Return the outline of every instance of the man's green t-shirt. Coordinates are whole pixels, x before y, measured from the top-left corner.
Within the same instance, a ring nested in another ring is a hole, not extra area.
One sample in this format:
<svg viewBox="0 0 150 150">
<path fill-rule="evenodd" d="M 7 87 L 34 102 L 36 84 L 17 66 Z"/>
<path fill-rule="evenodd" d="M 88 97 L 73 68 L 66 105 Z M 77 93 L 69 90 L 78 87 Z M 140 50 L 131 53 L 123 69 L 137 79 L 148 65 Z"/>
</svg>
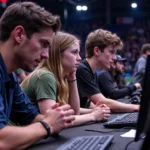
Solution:
<svg viewBox="0 0 150 150">
<path fill-rule="evenodd" d="M 23 90 L 34 104 L 37 104 L 37 100 L 38 102 L 39 100 L 44 98 L 45 100 L 45 98 L 50 99 L 52 99 L 56 101 L 57 93 L 57 87 L 56 80 L 54 76 L 54 74 L 47 70 L 41 69 L 40 70 L 34 73 L 31 77 L 29 81 L 27 81 L 27 83 L 23 86 L 25 87 L 22 87 Z"/>
</svg>

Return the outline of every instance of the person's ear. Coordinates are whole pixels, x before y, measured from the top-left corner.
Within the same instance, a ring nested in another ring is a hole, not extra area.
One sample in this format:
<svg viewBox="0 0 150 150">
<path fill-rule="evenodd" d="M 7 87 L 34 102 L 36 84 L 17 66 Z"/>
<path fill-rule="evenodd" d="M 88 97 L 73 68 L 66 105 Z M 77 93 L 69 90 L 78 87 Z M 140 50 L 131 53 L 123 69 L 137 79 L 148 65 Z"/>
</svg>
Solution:
<svg viewBox="0 0 150 150">
<path fill-rule="evenodd" d="M 101 52 L 98 46 L 95 46 L 94 49 L 94 55 L 97 56 L 100 54 L 101 54 Z"/>
<path fill-rule="evenodd" d="M 19 25 L 20 26 L 16 26 L 12 32 L 13 39 L 14 39 L 17 44 L 20 44 L 23 40 L 25 36 L 25 32 L 24 27 Z"/>
</svg>

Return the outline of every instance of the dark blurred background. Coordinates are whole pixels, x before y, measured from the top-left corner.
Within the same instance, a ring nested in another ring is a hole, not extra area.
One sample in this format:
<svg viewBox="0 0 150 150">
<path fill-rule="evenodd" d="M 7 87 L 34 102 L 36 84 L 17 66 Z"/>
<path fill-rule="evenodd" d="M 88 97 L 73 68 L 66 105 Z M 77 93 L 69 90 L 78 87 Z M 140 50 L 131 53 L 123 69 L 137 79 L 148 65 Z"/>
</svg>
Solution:
<svg viewBox="0 0 150 150">
<path fill-rule="evenodd" d="M 62 23 L 62 30 L 72 33 L 78 36 L 81 40 L 81 55 L 84 59 L 84 44 L 88 33 L 95 29 L 100 28 L 106 29 L 116 33 L 120 36 L 123 41 L 124 45 L 123 50 L 119 52 L 122 56 L 127 58 L 127 61 L 125 65 L 126 71 L 126 76 L 132 76 L 134 66 L 136 61 L 140 55 L 140 51 L 141 47 L 144 43 L 150 43 L 150 10 L 149 12 L 150 4 L 150 0 L 93 0 L 30 0 L 37 3 L 44 7 L 48 10 L 54 14 L 60 15 Z M 0 13 L 2 14 L 6 7 L 17 0 L 0 0 L 1 2 Z M 76 8 L 78 5 L 83 6 L 87 6 L 87 11 L 80 10 L 79 12 Z M 137 4 L 136 8 L 131 7 L 132 2 L 134 7 Z M 19 0 L 22 1 L 24 0 Z"/>
</svg>

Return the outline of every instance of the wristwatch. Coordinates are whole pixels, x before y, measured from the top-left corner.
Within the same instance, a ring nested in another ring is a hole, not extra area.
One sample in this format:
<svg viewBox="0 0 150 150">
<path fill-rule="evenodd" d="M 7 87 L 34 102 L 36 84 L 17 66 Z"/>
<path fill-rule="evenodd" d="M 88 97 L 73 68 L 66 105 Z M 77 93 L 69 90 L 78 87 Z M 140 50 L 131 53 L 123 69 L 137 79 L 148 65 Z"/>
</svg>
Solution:
<svg viewBox="0 0 150 150">
<path fill-rule="evenodd" d="M 43 138 L 46 139 L 49 137 L 50 137 L 51 133 L 51 130 L 48 124 L 45 122 L 41 120 L 42 121 L 39 121 L 43 126 L 46 130 L 47 131 L 47 135 Z"/>
</svg>

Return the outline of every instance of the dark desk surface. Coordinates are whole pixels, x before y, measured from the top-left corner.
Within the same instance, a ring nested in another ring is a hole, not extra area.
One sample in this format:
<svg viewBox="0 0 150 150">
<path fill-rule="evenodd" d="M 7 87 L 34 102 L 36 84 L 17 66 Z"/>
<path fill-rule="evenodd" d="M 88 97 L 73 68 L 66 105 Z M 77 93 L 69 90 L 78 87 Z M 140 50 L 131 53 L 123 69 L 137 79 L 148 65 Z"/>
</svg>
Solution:
<svg viewBox="0 0 150 150">
<path fill-rule="evenodd" d="M 30 150 L 54 150 L 60 146 L 60 145 L 64 143 L 69 139 L 72 137 L 78 136 L 91 135 L 102 135 L 113 134 L 114 136 L 114 138 L 111 144 L 108 148 L 108 150 L 124 150 L 125 146 L 131 141 L 134 139 L 132 138 L 124 138 L 120 136 L 122 134 L 130 130 L 128 129 L 121 129 L 122 130 L 119 132 L 115 132 L 120 130 L 120 129 L 107 129 L 103 127 L 103 123 L 96 123 L 94 124 L 90 124 L 82 126 L 75 127 L 63 130 L 56 139 L 52 138 L 48 139 L 49 140 L 44 140 L 33 146 L 27 149 Z M 129 144 L 128 150 L 139 150 L 140 148 L 141 142 L 135 143 L 135 142 L 130 145 Z M 97 132 L 85 131 L 85 129 L 93 129 L 108 132 L 106 131 L 110 131 L 115 130 L 115 131 L 108 133 L 101 133 Z"/>
<path fill-rule="evenodd" d="M 80 136 L 95 135 L 106 135 L 110 134 L 114 135 L 114 138 L 111 144 L 108 148 L 108 150 L 124 150 L 126 145 L 131 141 L 135 139 L 131 138 L 124 138 L 120 136 L 122 134 L 130 130 L 128 129 L 105 129 L 107 128 L 103 127 L 103 123 L 96 123 L 92 124 L 89 124 L 81 126 L 70 128 L 63 130 L 55 140 L 55 138 L 51 138 L 46 140 L 44 140 L 38 143 L 27 149 L 28 150 L 56 150 L 60 145 L 64 143 L 69 139 L 76 136 Z M 141 141 L 137 143 L 135 142 L 131 143 L 128 148 L 127 150 L 140 150 L 140 148 L 142 140 Z M 89 131 L 85 131 L 85 129 L 93 129 L 106 132 L 114 130 L 112 131 L 114 132 L 107 133 L 93 132 Z M 111 119 L 117 116 L 117 114 L 112 114 Z M 118 132 L 119 131 L 121 132 Z"/>
</svg>

